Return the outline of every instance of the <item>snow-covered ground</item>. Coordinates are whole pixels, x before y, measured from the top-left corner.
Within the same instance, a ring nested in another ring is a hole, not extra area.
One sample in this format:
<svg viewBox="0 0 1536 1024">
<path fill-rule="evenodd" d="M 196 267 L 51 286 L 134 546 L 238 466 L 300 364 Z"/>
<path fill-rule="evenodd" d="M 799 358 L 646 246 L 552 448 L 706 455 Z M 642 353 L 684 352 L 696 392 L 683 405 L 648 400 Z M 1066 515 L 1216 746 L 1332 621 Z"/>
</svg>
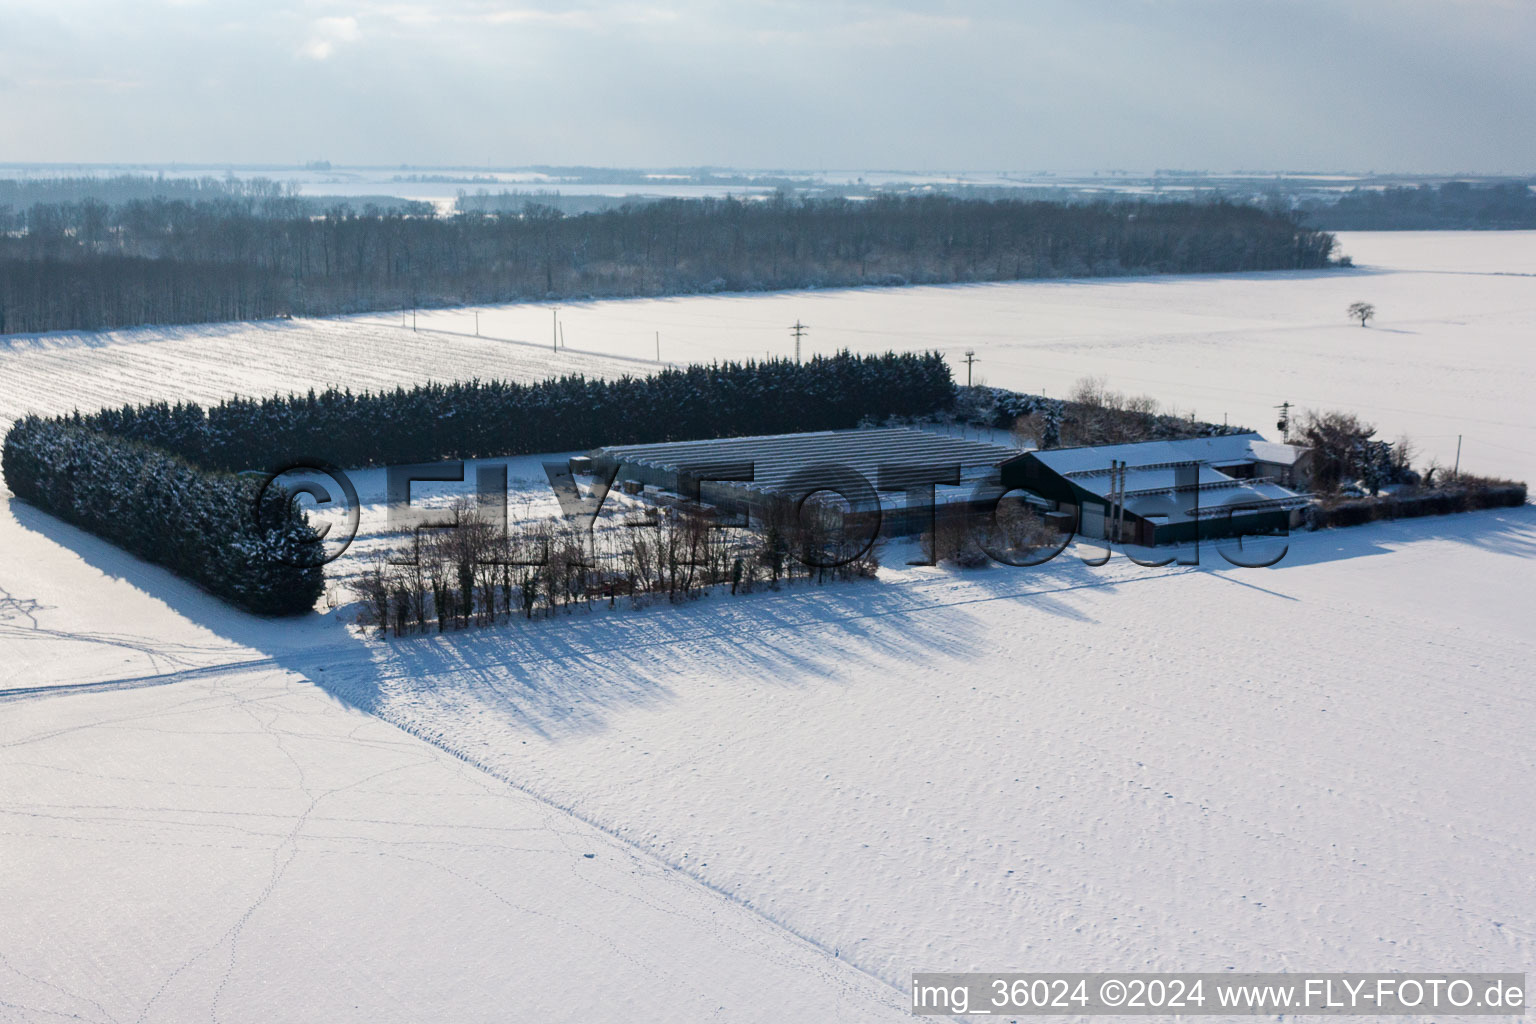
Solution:
<svg viewBox="0 0 1536 1024">
<path fill-rule="evenodd" d="M 835 1020 L 902 1020 L 900 994 L 627 842 L 333 698 L 319 684 L 347 645 L 332 622 L 318 618 L 291 631 L 235 613 L 167 574 L 15 503 L 0 507 L 0 665 L 0 811 L 0 1021 L 183 1022 L 193 1020 L 282 1022 Z M 76 688 L 47 695 L 18 693 L 28 685 Z"/>
<path fill-rule="evenodd" d="M 1536 509 L 1304 537 L 1273 571 L 1176 567 L 1145 569 L 1117 560 L 1099 569 L 1065 557 L 1039 569 L 887 571 L 877 584 L 703 599 L 697 607 L 585 615 L 469 637 L 361 644 L 327 671 L 321 685 L 624 836 L 895 985 L 915 968 L 1172 969 L 1411 969 L 1415 964 L 1530 965 L 1536 957 L 1536 918 L 1528 880 L 1536 877 L 1535 758 L 1523 726 L 1532 722 L 1530 612 L 1536 608 Z"/>
<path fill-rule="evenodd" d="M 1273 433 L 1278 407 L 1356 410 L 1389 439 L 1409 435 L 1427 459 L 1452 464 L 1461 434 L 1463 469 L 1536 479 L 1536 418 L 1527 413 L 1536 361 L 1536 232 L 1390 232 L 1340 234 L 1341 250 L 1355 258 L 1355 270 L 1028 282 L 938 287 L 808 291 L 561 303 L 558 316 L 567 349 L 555 353 L 552 308 L 539 303 L 418 312 L 413 333 L 400 313 L 306 320 L 0 338 L 0 425 L 27 408 L 57 412 L 153 397 L 197 399 L 342 384 L 358 389 L 421 381 L 498 376 L 528 379 L 571 371 L 603 376 L 650 372 L 662 361 L 679 363 L 794 354 L 790 326 L 799 320 L 810 325 L 803 352 L 941 349 L 963 375 L 962 353 L 975 350 L 977 381 L 1062 397 L 1085 375 L 1102 375 L 1118 390 L 1151 394 L 1168 407 Z M 1357 299 L 1375 304 L 1378 318 L 1362 330 L 1344 312 Z"/>
<path fill-rule="evenodd" d="M 1536 417 L 1529 415 L 1536 353 L 1536 232 L 1342 233 L 1341 250 L 1355 258 L 1355 270 L 1032 282 L 869 290 L 836 290 L 561 304 L 560 316 L 570 349 L 654 359 L 659 331 L 661 358 L 684 362 L 794 354 L 790 327 L 798 320 L 810 325 L 803 351 L 942 349 L 963 380 L 965 350 L 976 351 L 978 381 L 1061 397 L 1085 374 L 1104 375 L 1117 390 L 1151 394 L 1168 406 L 1272 433 L 1279 405 L 1357 411 L 1390 440 L 1407 433 L 1430 456 L 1449 466 L 1456 457 L 1456 435 L 1464 435 L 1462 468 L 1536 479 Z M 538 342 L 550 338 L 551 314 L 546 305 L 481 308 L 483 333 Z M 474 310 L 447 310 L 422 314 L 418 325 L 473 332 Z M 1375 304 L 1378 318 L 1364 330 L 1345 311 L 1357 299 Z"/>
<path fill-rule="evenodd" d="M 574 372 L 603 377 L 654 372 L 657 364 L 571 352 L 555 352 L 548 340 L 535 344 L 475 337 L 472 322 L 465 337 L 411 330 L 409 314 L 387 320 L 342 318 L 279 320 L 245 323 L 2 336 L 0 342 L 0 426 L 6 427 L 24 412 L 58 413 L 153 400 L 210 402 L 234 395 L 260 396 L 337 386 L 359 391 L 428 382 L 495 378 L 531 381 Z"/>
<path fill-rule="evenodd" d="M 1529 970 L 1536 964 L 1536 754 L 1532 751 L 1536 508 L 1299 535 L 1275 569 L 1231 569 L 1209 548 L 1200 567 L 1087 566 L 1067 556 L 1039 568 L 961 572 L 909 567 L 893 548 L 877 581 L 610 611 L 393 642 L 360 635 L 348 608 L 272 623 L 231 611 L 185 583 L 0 494 L 0 1020 L 865 1020 L 896 1019 L 912 969 Z M 1343 276 L 1280 275 L 688 299 L 566 308 L 569 354 L 349 320 L 10 341 L 0 348 L 0 413 L 347 383 L 357 387 L 449 376 L 644 369 L 577 351 L 578 316 L 633 314 L 629 335 L 582 338 L 595 352 L 643 356 L 652 316 L 671 309 L 668 359 L 751 353 L 742 322 L 795 316 L 868 321 L 857 347 L 920 346 L 946 316 L 970 331 L 992 382 L 1055 392 L 1089 372 L 1185 404 L 1182 376 L 1213 389 L 1281 366 L 1298 391 L 1387 420 L 1370 405 L 1477 410 L 1469 436 L 1535 450 L 1528 329 L 1536 314 L 1531 235 L 1351 236 L 1345 249 L 1381 268 Z M 1366 332 L 1341 322 L 1351 299 L 1375 301 L 1383 319 Z M 1476 462 L 1464 465 L 1530 477 L 1518 451 Z M 525 494 L 541 493 L 531 458 L 509 474 Z M 1175 384 L 1131 379 L 1137 366 Z"/>
</svg>

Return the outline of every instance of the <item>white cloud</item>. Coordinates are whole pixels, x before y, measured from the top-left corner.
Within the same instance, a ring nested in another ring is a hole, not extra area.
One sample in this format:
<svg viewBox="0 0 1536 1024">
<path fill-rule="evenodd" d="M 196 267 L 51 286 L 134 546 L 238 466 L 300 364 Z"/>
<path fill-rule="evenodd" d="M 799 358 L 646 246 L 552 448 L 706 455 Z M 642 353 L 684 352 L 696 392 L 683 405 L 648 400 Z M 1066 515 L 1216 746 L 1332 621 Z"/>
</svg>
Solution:
<svg viewBox="0 0 1536 1024">
<path fill-rule="evenodd" d="M 313 23 L 309 37 L 299 50 L 300 55 L 318 61 L 326 60 L 334 54 L 338 45 L 356 41 L 360 36 L 357 20 L 350 16 L 331 16 L 318 19 Z"/>
</svg>

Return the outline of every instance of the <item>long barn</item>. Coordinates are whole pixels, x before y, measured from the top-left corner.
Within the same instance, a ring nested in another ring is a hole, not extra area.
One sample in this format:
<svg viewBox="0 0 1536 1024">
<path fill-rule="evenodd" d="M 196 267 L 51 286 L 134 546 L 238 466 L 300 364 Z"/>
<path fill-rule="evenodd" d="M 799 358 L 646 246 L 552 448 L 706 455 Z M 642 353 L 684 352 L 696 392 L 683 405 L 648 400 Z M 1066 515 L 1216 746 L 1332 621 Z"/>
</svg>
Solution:
<svg viewBox="0 0 1536 1024">
<path fill-rule="evenodd" d="M 904 535 L 927 529 L 935 502 L 958 498 L 1019 453 L 1017 448 L 920 429 L 901 427 L 728 438 L 608 447 L 591 453 L 592 468 L 633 492 L 642 488 L 695 499 L 728 512 L 763 515 L 774 502 L 800 502 L 810 493 L 832 490 L 843 495 L 850 511 L 867 515 L 880 508 L 883 534 Z"/>
</svg>

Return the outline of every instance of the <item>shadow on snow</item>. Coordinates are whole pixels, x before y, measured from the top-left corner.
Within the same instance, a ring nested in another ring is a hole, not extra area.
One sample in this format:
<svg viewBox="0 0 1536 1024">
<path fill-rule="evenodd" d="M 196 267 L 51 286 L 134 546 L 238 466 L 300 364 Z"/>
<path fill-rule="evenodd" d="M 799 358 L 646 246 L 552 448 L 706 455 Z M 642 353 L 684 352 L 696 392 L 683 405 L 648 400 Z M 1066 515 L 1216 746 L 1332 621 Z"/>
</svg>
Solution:
<svg viewBox="0 0 1536 1024">
<path fill-rule="evenodd" d="M 1289 600 L 1266 587 L 1266 570 L 1235 570 L 1207 544 L 1200 566 L 1137 567 L 1118 557 L 1106 567 L 1088 567 L 1069 551 L 1044 566 L 967 571 L 920 569 L 877 581 L 818 585 L 801 580 L 778 591 L 730 597 L 723 589 L 691 601 L 634 607 L 624 599 L 611 611 L 604 602 L 487 627 L 382 640 L 351 625 L 357 606 L 291 619 L 264 619 L 231 608 L 185 581 L 12 498 L 9 509 L 21 527 L 63 546 L 109 577 L 124 580 L 193 622 L 258 654 L 246 661 L 82 686 L 91 689 L 155 685 L 264 667 L 288 669 L 352 706 L 420 733 L 434 717 L 415 713 L 436 704 L 494 717 L 519 732 L 553 741 L 604 730 L 613 716 L 658 708 L 680 700 L 671 682 L 684 670 L 720 686 L 791 688 L 840 685 L 867 660 L 916 665 L 937 658 L 960 660 L 996 639 L 998 605 L 1015 606 L 1006 628 L 1044 632 L 1064 624 L 1094 621 L 1073 592 L 1112 590 L 1194 572 L 1219 570 L 1225 579 Z M 1405 542 L 1440 539 L 1521 557 L 1536 557 L 1536 509 L 1530 507 L 1377 524 L 1301 535 L 1274 572 L 1317 563 L 1385 554 Z M 62 686 L 33 688 L 31 692 L 68 691 Z"/>
</svg>

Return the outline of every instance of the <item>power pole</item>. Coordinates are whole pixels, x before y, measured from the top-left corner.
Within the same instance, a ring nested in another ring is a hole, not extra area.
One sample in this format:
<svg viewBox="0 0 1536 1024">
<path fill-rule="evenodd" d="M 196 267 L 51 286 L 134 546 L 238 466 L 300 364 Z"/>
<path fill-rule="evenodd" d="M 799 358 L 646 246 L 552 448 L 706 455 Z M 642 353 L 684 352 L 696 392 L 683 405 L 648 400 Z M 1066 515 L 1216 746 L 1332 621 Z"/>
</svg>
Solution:
<svg viewBox="0 0 1536 1024">
<path fill-rule="evenodd" d="M 795 342 L 795 360 L 797 364 L 801 362 L 801 340 L 808 327 L 797 320 L 791 329 Z"/>
<path fill-rule="evenodd" d="M 1112 459 L 1111 466 L 1111 492 L 1112 504 L 1108 534 L 1111 541 L 1116 543 L 1120 542 L 1123 526 L 1123 522 L 1126 482 L 1126 462 Z"/>
<path fill-rule="evenodd" d="M 1120 525 L 1116 528 L 1120 536 L 1120 543 L 1126 542 L 1126 471 L 1130 468 L 1122 458 L 1120 464 Z"/>
<path fill-rule="evenodd" d="M 977 361 L 974 350 L 967 350 L 965 353 L 965 362 L 967 366 L 967 387 L 972 387 L 972 365 Z"/>
<path fill-rule="evenodd" d="M 1118 539 L 1118 519 L 1123 500 L 1121 493 L 1120 463 L 1116 460 L 1111 461 L 1111 491 L 1112 503 L 1110 521 L 1110 528 L 1107 532 L 1108 539 L 1112 542 Z"/>
<path fill-rule="evenodd" d="M 559 344 L 562 349 L 565 348 L 565 344 L 563 334 L 563 322 L 559 326 Z"/>
<path fill-rule="evenodd" d="M 475 320 L 475 333 L 477 337 L 480 335 L 479 312 L 477 309 L 474 314 Z"/>
<path fill-rule="evenodd" d="M 559 347 L 558 322 L 558 314 L 560 307 L 554 306 L 552 309 L 552 349 L 557 352 Z"/>
<path fill-rule="evenodd" d="M 1276 407 L 1280 410 L 1280 416 L 1276 426 L 1282 432 L 1282 440 L 1288 442 L 1288 433 L 1290 422 L 1290 403 L 1287 401 Z"/>
<path fill-rule="evenodd" d="M 1120 470 L 1120 500 L 1117 515 L 1117 541 L 1124 544 L 1124 528 L 1126 495 L 1128 482 L 1127 478 L 1128 464 L 1122 459 Z"/>
<path fill-rule="evenodd" d="M 414 333 L 417 330 L 416 317 L 416 311 L 413 307 L 411 314 L 412 318 L 412 329 Z"/>
<path fill-rule="evenodd" d="M 659 330 L 655 331 L 656 353 L 656 362 L 661 362 L 659 334 Z"/>
<path fill-rule="evenodd" d="M 1453 478 L 1459 477 L 1459 461 L 1462 444 L 1462 435 L 1458 434 L 1458 440 L 1455 460 L 1455 464 L 1453 470 Z"/>
</svg>

